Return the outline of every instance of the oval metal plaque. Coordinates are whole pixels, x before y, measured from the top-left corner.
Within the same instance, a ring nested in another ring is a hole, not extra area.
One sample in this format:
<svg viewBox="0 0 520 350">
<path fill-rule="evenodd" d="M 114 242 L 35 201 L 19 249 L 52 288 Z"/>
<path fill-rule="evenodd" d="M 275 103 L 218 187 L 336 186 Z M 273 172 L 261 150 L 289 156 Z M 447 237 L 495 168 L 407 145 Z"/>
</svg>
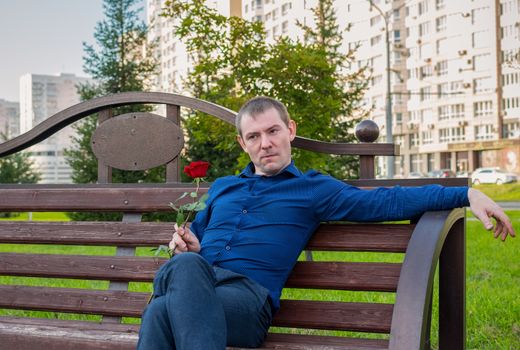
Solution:
<svg viewBox="0 0 520 350">
<path fill-rule="evenodd" d="M 183 131 L 173 122 L 157 114 L 141 112 L 120 115 L 109 119 L 101 124 L 92 135 L 91 143 L 92 149 L 99 161 L 111 167 L 126 170 L 144 170 L 165 164 L 177 157 L 184 145 Z"/>
</svg>

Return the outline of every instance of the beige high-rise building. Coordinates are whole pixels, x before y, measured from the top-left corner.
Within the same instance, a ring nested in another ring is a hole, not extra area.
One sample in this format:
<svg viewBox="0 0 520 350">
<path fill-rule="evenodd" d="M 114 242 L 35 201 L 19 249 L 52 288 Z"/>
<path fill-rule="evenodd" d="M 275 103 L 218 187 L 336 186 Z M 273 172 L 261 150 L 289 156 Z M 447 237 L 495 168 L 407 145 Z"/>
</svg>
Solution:
<svg viewBox="0 0 520 350">
<path fill-rule="evenodd" d="M 153 90 L 163 92 L 188 93 L 183 86 L 183 82 L 192 66 L 193 58 L 187 53 L 185 44 L 176 38 L 172 27 L 176 24 L 175 19 L 162 17 L 161 14 L 165 5 L 165 0 L 147 0 L 147 20 L 149 28 L 149 40 L 156 43 L 155 55 L 159 60 L 160 67 L 158 75 L 153 83 Z M 206 0 L 207 6 L 214 8 L 221 14 L 225 16 L 236 16 L 241 17 L 241 0 Z"/>
<path fill-rule="evenodd" d="M 73 74 L 63 74 L 57 75 L 24 74 L 20 79 L 20 133 L 24 133 L 30 130 L 43 121 L 58 112 L 80 102 L 80 98 L 76 88 L 77 84 L 91 82 L 89 78 L 78 77 Z M 65 160 L 64 149 L 72 147 L 71 137 L 74 133 L 72 127 L 68 126 L 47 139 L 28 149 L 36 167 L 41 174 L 40 183 L 71 183 L 72 170 Z"/>
<path fill-rule="evenodd" d="M 19 134 L 19 122 L 20 118 L 19 107 L 19 103 L 15 102 L 7 101 L 3 99 L 0 99 L 0 133 L 4 135 L 7 139 L 11 139 Z M 0 143 L 4 141 L 0 136 Z"/>
<path fill-rule="evenodd" d="M 391 109 L 393 142 L 401 145 L 401 156 L 395 158 L 395 176 L 405 176 L 414 171 L 425 173 L 446 167 L 459 172 L 472 171 L 481 166 L 498 166 L 505 170 L 520 173 L 520 0 L 396 0 L 392 1 L 372 0 L 336 0 L 334 4 L 340 28 L 351 27 L 344 35 L 343 50 L 358 46 L 356 55 L 357 67 L 368 65 L 371 71 L 370 86 L 364 100 L 367 108 L 372 108 L 371 118 L 382 128 L 379 142 L 386 142 L 387 72 L 390 72 Z M 312 26 L 313 16 L 311 10 L 319 0 L 242 0 L 240 4 L 242 18 L 261 21 L 265 24 L 267 42 L 272 42 L 282 35 L 302 39 L 302 32 L 296 21 Z M 176 62 L 173 57 L 163 62 L 162 89 L 171 89 L 180 82 L 176 70 L 187 72 L 191 62 Z M 387 175 L 387 163 L 381 158 L 378 162 L 378 174 Z M 164 49 L 163 54 L 176 50 L 179 46 L 172 43 Z M 218 1 L 224 14 L 230 2 Z M 391 55 L 387 64 L 387 47 Z M 389 40 L 385 40 L 387 28 Z M 148 4 L 160 2 L 151 0 Z"/>
</svg>

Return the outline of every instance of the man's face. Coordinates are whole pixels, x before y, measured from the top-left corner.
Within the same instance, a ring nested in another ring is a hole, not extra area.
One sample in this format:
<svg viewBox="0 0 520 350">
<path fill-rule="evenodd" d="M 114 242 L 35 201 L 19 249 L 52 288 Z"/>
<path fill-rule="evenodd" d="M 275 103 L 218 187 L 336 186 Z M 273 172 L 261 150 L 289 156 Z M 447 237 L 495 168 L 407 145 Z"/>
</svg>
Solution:
<svg viewBox="0 0 520 350">
<path fill-rule="evenodd" d="M 294 121 L 290 120 L 288 126 L 283 122 L 276 109 L 270 108 L 262 113 L 254 116 L 244 115 L 241 121 L 242 136 L 237 136 L 238 141 L 243 149 L 249 156 L 255 167 L 255 173 L 259 175 L 273 176 L 277 174 L 291 163 L 291 141 L 296 137 L 296 125 Z"/>
</svg>

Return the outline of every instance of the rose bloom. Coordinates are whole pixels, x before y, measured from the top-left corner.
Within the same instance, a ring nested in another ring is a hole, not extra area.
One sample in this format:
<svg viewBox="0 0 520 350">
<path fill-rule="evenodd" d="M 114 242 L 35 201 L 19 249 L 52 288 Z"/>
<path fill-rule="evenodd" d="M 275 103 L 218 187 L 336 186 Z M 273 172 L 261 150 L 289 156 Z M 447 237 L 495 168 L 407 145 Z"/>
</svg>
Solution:
<svg viewBox="0 0 520 350">
<path fill-rule="evenodd" d="M 193 178 L 202 178 L 206 176 L 207 172 L 208 169 L 210 165 L 208 162 L 202 161 L 198 161 L 194 162 L 191 162 L 190 165 L 184 167 L 184 173 Z"/>
</svg>

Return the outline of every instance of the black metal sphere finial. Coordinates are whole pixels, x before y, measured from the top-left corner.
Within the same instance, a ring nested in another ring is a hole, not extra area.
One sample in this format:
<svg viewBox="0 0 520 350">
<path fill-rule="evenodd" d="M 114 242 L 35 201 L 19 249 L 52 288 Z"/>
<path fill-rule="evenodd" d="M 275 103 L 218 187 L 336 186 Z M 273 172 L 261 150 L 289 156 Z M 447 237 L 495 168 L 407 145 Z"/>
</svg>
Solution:
<svg viewBox="0 0 520 350">
<path fill-rule="evenodd" d="M 356 126 L 355 130 L 355 134 L 357 138 L 360 142 L 369 143 L 376 141 L 379 135 L 379 127 L 374 121 L 370 120 L 363 120 Z"/>
</svg>

